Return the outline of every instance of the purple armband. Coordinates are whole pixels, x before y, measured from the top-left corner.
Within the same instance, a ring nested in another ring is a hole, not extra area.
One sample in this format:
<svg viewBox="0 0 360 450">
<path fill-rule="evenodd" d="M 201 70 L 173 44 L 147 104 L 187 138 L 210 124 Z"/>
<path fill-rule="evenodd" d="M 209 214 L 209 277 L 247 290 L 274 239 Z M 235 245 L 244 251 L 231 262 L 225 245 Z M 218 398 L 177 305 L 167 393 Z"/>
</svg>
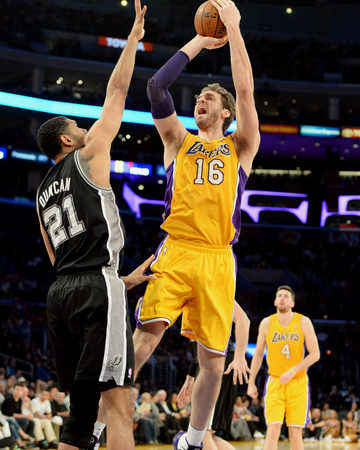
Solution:
<svg viewBox="0 0 360 450">
<path fill-rule="evenodd" d="M 181 51 L 178 51 L 165 65 L 161 67 L 151 79 L 150 78 L 147 84 L 147 94 L 151 104 L 151 112 L 154 119 L 161 119 L 169 116 L 174 113 L 175 109 L 174 103 L 168 89 L 180 74 L 183 69 L 189 60 L 188 55 Z"/>
</svg>

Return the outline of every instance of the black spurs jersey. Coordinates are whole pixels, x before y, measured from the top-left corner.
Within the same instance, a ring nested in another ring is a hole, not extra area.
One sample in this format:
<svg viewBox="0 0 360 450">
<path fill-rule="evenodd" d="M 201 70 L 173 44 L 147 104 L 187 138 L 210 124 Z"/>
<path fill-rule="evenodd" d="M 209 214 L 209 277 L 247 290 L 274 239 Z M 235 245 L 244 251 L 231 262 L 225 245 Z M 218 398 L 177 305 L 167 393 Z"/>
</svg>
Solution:
<svg viewBox="0 0 360 450">
<path fill-rule="evenodd" d="M 82 169 L 79 159 L 79 150 L 67 154 L 59 163 L 50 169 L 40 186 L 37 193 L 37 203 L 41 222 L 49 237 L 55 257 L 54 269 L 57 274 L 61 275 L 90 270 L 98 270 L 105 266 L 120 270 L 125 240 L 125 233 L 113 192 L 111 188 L 104 188 L 95 184 L 90 180 Z"/>
</svg>

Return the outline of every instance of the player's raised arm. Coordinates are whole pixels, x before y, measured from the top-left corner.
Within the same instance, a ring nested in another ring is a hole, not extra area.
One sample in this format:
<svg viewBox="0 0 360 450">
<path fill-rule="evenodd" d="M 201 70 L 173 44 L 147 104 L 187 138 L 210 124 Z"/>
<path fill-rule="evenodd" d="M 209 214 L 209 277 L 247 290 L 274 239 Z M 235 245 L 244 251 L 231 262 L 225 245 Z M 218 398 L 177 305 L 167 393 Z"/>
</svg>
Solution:
<svg viewBox="0 0 360 450">
<path fill-rule="evenodd" d="M 237 128 L 233 135 L 240 162 L 248 176 L 251 169 L 253 159 L 257 153 L 260 142 L 259 126 L 257 113 L 255 108 L 254 95 L 254 83 L 251 65 L 250 61 L 240 29 L 240 13 L 234 2 L 230 0 L 211 0 L 214 6 L 218 9 L 220 17 L 227 29 L 227 35 L 229 40 L 232 74 L 234 85 L 236 92 L 236 120 Z"/>
<path fill-rule="evenodd" d="M 128 37 L 127 43 L 123 50 L 119 59 L 111 75 L 107 86 L 106 95 L 104 103 L 99 120 L 95 122 L 86 135 L 85 140 L 85 148 L 81 151 L 82 165 L 85 170 L 88 164 L 92 167 L 88 174 L 94 182 L 102 186 L 109 185 L 110 161 L 109 155 L 111 143 L 117 134 L 121 124 L 126 99 L 135 64 L 135 58 L 138 42 L 144 37 L 144 18 L 146 10 L 146 6 L 141 8 L 140 0 L 135 0 L 135 7 L 136 15 L 132 29 Z M 108 164 L 103 164 L 106 160 Z"/>
<path fill-rule="evenodd" d="M 203 48 L 212 49 L 224 45 L 227 41 L 226 37 L 219 39 L 208 37 L 204 37 L 197 35 L 183 47 L 163 66 L 154 75 L 148 82 L 147 88 L 147 92 L 151 105 L 151 110 L 155 125 L 159 133 L 164 145 L 164 160 L 165 168 L 169 165 L 176 156 L 187 132 L 184 126 L 178 118 L 175 110 L 175 106 L 171 95 L 169 92 L 169 87 L 178 77 L 188 62 L 196 56 Z"/>
</svg>

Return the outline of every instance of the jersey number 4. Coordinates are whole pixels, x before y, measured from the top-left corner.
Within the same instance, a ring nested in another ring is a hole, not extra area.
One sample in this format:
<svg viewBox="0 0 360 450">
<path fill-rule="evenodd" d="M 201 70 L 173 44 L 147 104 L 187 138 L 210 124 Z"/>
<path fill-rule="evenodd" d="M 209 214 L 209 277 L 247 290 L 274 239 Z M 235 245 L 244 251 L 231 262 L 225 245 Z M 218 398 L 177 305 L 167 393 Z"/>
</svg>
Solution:
<svg viewBox="0 0 360 450">
<path fill-rule="evenodd" d="M 63 199 L 62 206 L 57 205 L 53 205 L 43 212 L 43 219 L 49 235 L 50 235 L 53 246 L 55 249 L 66 240 L 85 231 L 85 227 L 83 221 L 79 221 L 74 204 L 72 195 L 68 195 Z M 67 232 L 63 224 L 63 211 L 65 211 L 69 222 L 69 226 Z"/>
<path fill-rule="evenodd" d="M 224 179 L 224 173 L 219 169 L 224 167 L 225 165 L 223 161 L 219 159 L 214 159 L 209 162 L 208 166 L 208 181 L 214 185 L 218 185 L 222 183 Z M 195 180 L 194 179 L 194 184 L 204 184 L 203 172 L 204 166 L 204 158 L 199 158 L 196 160 L 197 168 L 197 172 Z"/>
<path fill-rule="evenodd" d="M 285 355 L 286 360 L 291 358 L 290 348 L 289 344 L 285 344 L 281 351 L 281 354 Z"/>
</svg>

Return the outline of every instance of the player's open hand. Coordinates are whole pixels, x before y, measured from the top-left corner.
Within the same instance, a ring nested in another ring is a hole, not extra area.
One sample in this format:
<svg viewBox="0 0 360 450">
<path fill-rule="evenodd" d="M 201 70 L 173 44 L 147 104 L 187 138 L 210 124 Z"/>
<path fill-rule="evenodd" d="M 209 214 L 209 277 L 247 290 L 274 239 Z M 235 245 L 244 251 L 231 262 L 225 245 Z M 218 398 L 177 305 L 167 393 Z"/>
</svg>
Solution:
<svg viewBox="0 0 360 450">
<path fill-rule="evenodd" d="M 240 13 L 233 0 L 210 0 L 213 6 L 218 10 L 220 18 L 224 24 L 227 29 L 231 25 L 239 26 L 241 18 Z"/>
<path fill-rule="evenodd" d="M 251 371 L 248 366 L 245 356 L 240 356 L 242 357 L 235 357 L 234 359 L 229 365 L 227 369 L 224 373 L 225 375 L 229 374 L 233 369 L 233 381 L 234 385 L 236 385 L 238 381 L 242 385 L 244 381 L 248 384 L 248 374 L 253 375 Z"/>
<path fill-rule="evenodd" d="M 130 34 L 134 36 L 139 40 L 141 40 L 144 36 L 145 32 L 144 27 L 145 20 L 144 19 L 147 8 L 146 4 L 142 9 L 140 0 L 134 0 L 135 4 L 135 9 L 136 15 L 132 29 Z"/>
<path fill-rule="evenodd" d="M 186 379 L 178 395 L 177 399 L 178 407 L 181 408 L 187 403 L 190 403 L 192 389 L 193 389 L 195 379 L 194 378 L 187 375 Z"/>
<path fill-rule="evenodd" d="M 226 35 L 220 38 L 208 37 L 197 35 L 198 38 L 202 39 L 202 47 L 208 50 L 211 50 L 219 48 L 223 46 L 228 42 L 228 38 Z"/>
<path fill-rule="evenodd" d="M 125 284 L 127 289 L 128 290 L 146 281 L 154 280 L 157 278 L 153 275 L 145 275 L 145 273 L 155 258 L 155 256 L 151 255 L 145 262 L 138 267 L 131 273 L 127 276 L 123 276 L 121 277 Z"/>
</svg>

